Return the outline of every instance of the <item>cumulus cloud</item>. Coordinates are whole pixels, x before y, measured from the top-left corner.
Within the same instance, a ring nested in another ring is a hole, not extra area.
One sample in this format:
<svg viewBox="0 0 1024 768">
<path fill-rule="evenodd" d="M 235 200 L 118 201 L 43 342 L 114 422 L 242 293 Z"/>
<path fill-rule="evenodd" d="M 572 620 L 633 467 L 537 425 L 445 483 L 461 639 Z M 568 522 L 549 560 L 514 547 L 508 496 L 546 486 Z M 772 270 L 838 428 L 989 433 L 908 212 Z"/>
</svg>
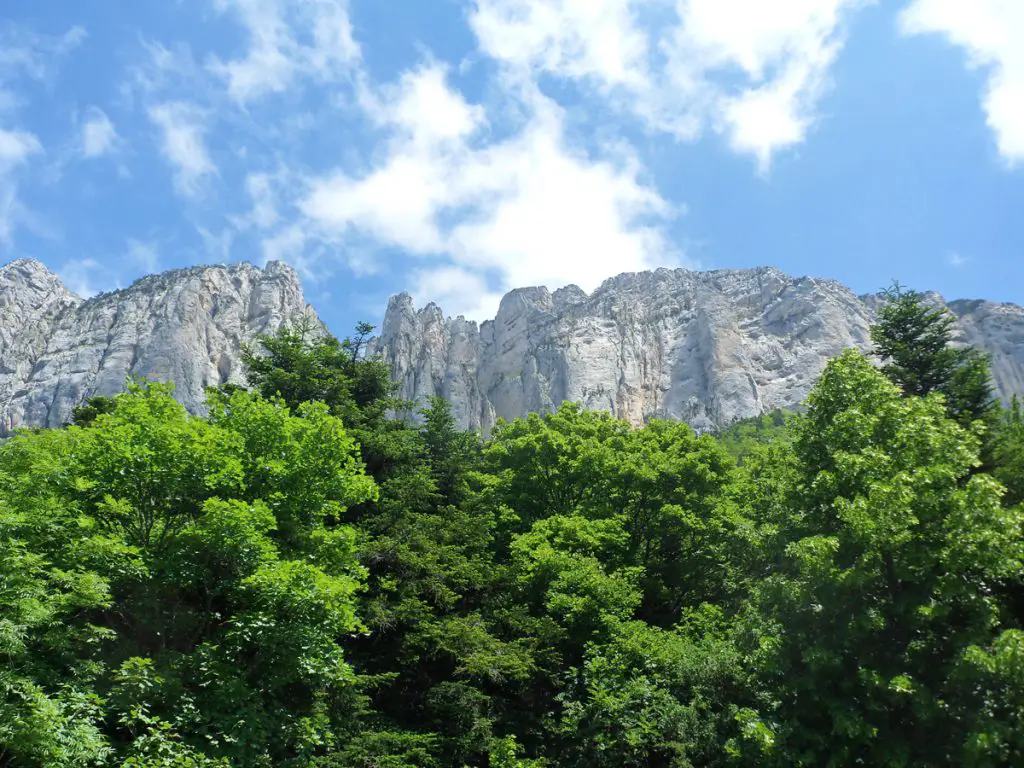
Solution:
<svg viewBox="0 0 1024 768">
<path fill-rule="evenodd" d="M 101 157 L 113 151 L 117 145 L 118 139 L 117 132 L 112 122 L 104 112 L 97 108 L 92 108 L 87 113 L 81 127 L 81 151 L 83 156 L 87 158 L 96 158 Z"/>
<path fill-rule="evenodd" d="M 952 44 L 965 50 L 970 66 L 986 69 L 989 74 L 983 100 L 988 125 L 994 134 L 999 152 L 1011 166 L 1024 162 L 1024 4 L 1018 0 L 913 0 L 900 16 L 900 30 L 907 35 L 934 34 L 942 35 Z"/>
<path fill-rule="evenodd" d="M 571 78 L 592 78 L 604 87 L 625 86 L 644 89 L 648 81 L 647 62 L 649 51 L 648 35 L 639 25 L 634 12 L 635 3 L 628 0 L 477 0 L 469 20 L 483 51 L 493 58 L 515 66 L 532 68 Z"/>
<path fill-rule="evenodd" d="M 186 197 L 197 193 L 204 178 L 216 174 L 216 167 L 210 157 L 204 140 L 205 126 L 204 114 L 195 105 L 185 102 L 166 102 L 149 108 L 148 115 L 152 123 L 159 129 L 162 155 L 175 167 L 175 186 L 178 192 Z"/>
<path fill-rule="evenodd" d="M 492 318 L 496 315 L 501 295 L 490 289 L 485 276 L 461 267 L 450 265 L 418 270 L 414 274 L 410 292 L 420 304 L 435 302 L 448 313 L 480 319 Z"/>
<path fill-rule="evenodd" d="M 802 142 L 815 120 L 817 106 L 828 85 L 828 73 L 841 48 L 847 15 L 873 0 L 788 0 L 784 4 L 755 0 L 676 0 L 674 7 L 662 0 L 477 0 L 470 20 L 483 52 L 510 67 L 589 83 L 655 128 L 689 140 L 712 128 L 725 134 L 732 149 L 755 156 L 762 170 L 767 170 L 774 153 Z M 642 19 L 659 13 L 655 23 Z"/>
<path fill-rule="evenodd" d="M 310 191 L 300 205 L 321 236 L 340 240 L 361 235 L 421 257 L 430 264 L 417 271 L 419 293 L 447 296 L 450 310 L 480 318 L 494 308 L 497 295 L 512 287 L 537 283 L 557 287 L 573 281 L 589 289 L 613 273 L 650 268 L 675 260 L 661 227 L 674 210 L 644 180 L 641 165 L 630 151 L 620 148 L 598 159 L 566 142 L 562 109 L 534 90 L 522 106 L 529 116 L 522 129 L 499 141 L 486 141 L 487 118 L 481 107 L 469 103 L 446 82 L 444 67 L 432 64 L 406 74 L 397 85 L 365 100 L 371 115 L 390 132 L 379 163 L 361 176 L 340 171 L 310 180 Z"/>
<path fill-rule="evenodd" d="M 234 137 L 250 130 L 257 141 L 240 140 L 232 147 L 243 171 L 235 178 L 227 151 L 219 155 L 226 183 L 243 195 L 224 232 L 251 239 L 266 259 L 286 259 L 308 276 L 322 274 L 320 260 L 329 252 L 356 272 L 386 268 L 396 252 L 415 261 L 405 284 L 422 300 L 441 300 L 447 310 L 478 318 L 492 314 L 501 293 L 516 286 L 579 284 L 588 291 L 613 274 L 687 262 L 669 241 L 668 228 L 681 209 L 663 199 L 633 147 L 602 132 L 580 136 L 571 117 L 550 95 L 550 77 L 579 86 L 583 95 L 644 127 L 690 140 L 717 131 L 734 151 L 752 156 L 765 172 L 778 152 L 803 142 L 815 122 L 851 13 L 872 0 L 791 0 L 777 5 L 755 0 L 469 0 L 468 19 L 481 53 L 500 65 L 486 70 L 486 97 L 476 102 L 460 92 L 446 66 L 430 59 L 381 86 L 363 65 L 344 0 L 215 0 L 215 10 L 240 24 L 246 36 L 240 53 L 211 55 L 198 67 L 188 49 L 149 44 L 151 64 L 135 80 L 182 195 L 196 194 L 207 177 L 221 174 L 205 144 L 217 126 L 231 125 Z M 345 120 L 364 118 L 376 138 L 368 148 L 353 146 L 333 157 L 296 162 L 294 114 L 273 114 L 275 96 L 330 83 L 332 99 L 346 103 Z"/>
<path fill-rule="evenodd" d="M 831 66 L 842 47 L 844 15 L 867 4 L 864 0 L 791 0 L 785 3 L 765 3 L 752 0 L 682 0 L 678 5 L 681 22 L 668 44 L 670 73 L 677 87 L 698 83 L 712 92 L 713 109 L 734 150 L 755 155 L 762 170 L 768 169 L 773 153 L 802 142 L 816 119 L 816 107 L 826 89 Z M 718 78 L 738 69 L 747 80 L 737 91 L 720 84 Z"/>
<path fill-rule="evenodd" d="M 224 61 L 217 57 L 210 58 L 209 69 L 225 81 L 229 92 L 236 101 L 243 103 L 271 94 L 284 92 L 302 76 L 312 77 L 321 81 L 330 81 L 347 72 L 350 65 L 359 59 L 359 48 L 354 40 L 346 2 L 342 0 L 216 0 L 215 6 L 219 11 L 232 13 L 246 29 L 249 39 L 246 54 L 241 58 Z"/>
</svg>

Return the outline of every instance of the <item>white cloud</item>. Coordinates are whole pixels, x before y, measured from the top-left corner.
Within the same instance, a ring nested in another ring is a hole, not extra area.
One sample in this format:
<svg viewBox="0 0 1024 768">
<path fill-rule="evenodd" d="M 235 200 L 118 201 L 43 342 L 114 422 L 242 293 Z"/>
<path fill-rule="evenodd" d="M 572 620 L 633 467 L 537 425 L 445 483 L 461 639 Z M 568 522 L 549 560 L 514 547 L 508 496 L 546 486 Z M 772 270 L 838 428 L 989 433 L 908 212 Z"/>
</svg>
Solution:
<svg viewBox="0 0 1024 768">
<path fill-rule="evenodd" d="M 360 93 L 360 101 L 364 110 L 379 126 L 396 129 L 414 144 L 425 149 L 451 141 L 461 141 L 481 127 L 485 118 L 484 110 L 480 106 L 468 104 L 461 95 L 450 88 L 447 82 L 447 70 L 442 64 L 430 63 L 416 70 L 405 72 L 396 85 L 383 88 L 379 94 L 364 86 Z"/>
<path fill-rule="evenodd" d="M 679 0 L 678 7 L 681 22 L 668 46 L 670 75 L 677 88 L 698 82 L 713 90 L 720 128 L 724 129 L 733 149 L 755 155 L 762 170 L 767 170 L 774 153 L 802 142 L 816 119 L 816 107 L 827 86 L 830 69 L 841 48 L 844 15 L 869 3 L 864 0 L 789 0 L 783 3 L 767 3 L 754 0 Z M 739 69 L 747 78 L 738 93 L 717 81 Z"/>
<path fill-rule="evenodd" d="M 469 21 L 479 40 L 481 49 L 491 57 L 515 66 L 534 68 L 570 78 L 593 78 L 607 88 L 622 85 L 643 88 L 647 79 L 648 37 L 638 26 L 631 6 L 640 5 L 629 0 L 477 0 Z"/>
<path fill-rule="evenodd" d="M 612 95 L 617 106 L 632 112 L 655 128 L 689 140 L 700 136 L 709 126 L 725 133 L 732 149 L 755 156 L 762 170 L 767 170 L 773 154 L 803 141 L 815 120 L 817 104 L 827 88 L 829 71 L 841 47 L 846 15 L 874 0 L 789 0 L 773 3 L 762 0 L 676 0 L 674 7 L 664 0 L 477 0 L 470 19 L 482 51 L 512 68 L 594 83 L 600 92 Z M 641 23 L 645 15 L 657 14 L 656 22 Z"/>
<path fill-rule="evenodd" d="M 81 150 L 84 157 L 89 158 L 95 158 L 103 156 L 114 150 L 118 141 L 117 131 L 108 116 L 101 110 L 97 108 L 91 108 L 88 112 L 81 126 Z"/>
<path fill-rule="evenodd" d="M 98 291 L 95 281 L 97 272 L 103 269 L 102 265 L 93 258 L 85 258 L 65 262 L 61 267 L 56 270 L 63 284 L 74 293 L 84 298 L 95 295 Z"/>
<path fill-rule="evenodd" d="M 642 181 L 642 169 L 632 153 L 622 148 L 596 159 L 567 145 L 562 110 L 535 90 L 527 93 L 522 107 L 529 116 L 524 128 L 509 138 L 487 144 L 485 112 L 448 87 L 442 67 L 431 64 L 404 76 L 397 86 L 364 101 L 377 121 L 389 125 L 392 133 L 378 165 L 359 177 L 341 171 L 311 180 L 311 189 L 300 205 L 323 238 L 341 241 L 361 235 L 423 257 L 445 257 L 445 263 L 418 270 L 419 292 L 436 291 L 450 296 L 450 310 L 478 317 L 494 308 L 497 294 L 486 292 L 484 275 L 495 275 L 497 292 L 522 285 L 545 284 L 553 288 L 575 281 L 587 290 L 614 273 L 655 267 L 675 260 L 660 226 L 674 212 L 658 193 Z"/>
<path fill-rule="evenodd" d="M 34 227 L 38 218 L 20 201 L 18 193 L 18 168 L 35 155 L 43 154 L 43 146 L 35 134 L 15 126 L 18 109 L 23 105 L 23 98 L 17 88 L 24 78 L 44 83 L 49 82 L 61 58 L 78 45 L 85 36 L 84 29 L 75 26 L 62 36 L 41 35 L 18 25 L 0 23 L 0 117 L 6 126 L 0 125 L 0 243 L 11 245 L 15 231 L 19 226 Z"/>
<path fill-rule="evenodd" d="M 988 124 L 994 134 L 1000 154 L 1011 166 L 1024 161 L 1024 2 L 1017 0 L 913 0 L 900 16 L 900 29 L 906 35 L 939 34 L 966 52 L 971 66 L 985 68 L 989 76 L 983 102 Z"/>
<path fill-rule="evenodd" d="M 61 58 L 68 54 L 86 38 L 85 29 L 76 26 L 59 36 L 40 35 L 24 27 L 11 24 L 0 24 L 0 113 L 14 109 L 21 103 L 21 99 L 11 88 L 13 81 L 22 76 L 45 83 L 51 78 Z"/>
<path fill-rule="evenodd" d="M 204 115 L 196 106 L 185 102 L 166 102 L 150 108 L 147 116 L 161 131 L 162 154 L 175 168 L 175 187 L 181 195 L 190 196 L 196 194 L 204 177 L 216 174 L 217 170 L 209 155 L 205 143 Z"/>
<path fill-rule="evenodd" d="M 216 0 L 215 7 L 222 12 L 232 12 L 246 29 L 249 37 L 248 48 L 244 57 L 226 61 L 215 57 L 210 60 L 209 70 L 226 81 L 229 93 L 238 102 L 245 103 L 271 93 L 281 93 L 293 85 L 301 75 L 330 82 L 348 71 L 350 65 L 359 59 L 359 48 L 354 40 L 346 2 L 342 0 Z"/>
<path fill-rule="evenodd" d="M 719 131 L 733 150 L 754 157 L 764 171 L 778 151 L 802 143 L 814 123 L 833 63 L 841 48 L 848 14 L 873 0 L 600 0 L 473 0 L 468 17 L 481 51 L 501 65 L 477 104 L 452 87 L 446 66 L 429 60 L 381 88 L 363 68 L 344 0 L 215 0 L 215 9 L 239 23 L 245 35 L 241 49 L 208 58 L 199 69 L 188 49 L 150 45 L 151 65 L 137 73 L 135 85 L 161 135 L 163 154 L 176 170 L 176 187 L 183 196 L 197 193 L 206 178 L 219 174 L 206 144 L 217 126 L 229 126 L 240 139 L 219 156 L 227 183 L 233 179 L 229 163 L 244 164 L 244 197 L 218 238 L 201 229 L 208 248 L 243 232 L 260 246 L 264 260 L 285 259 L 309 277 L 320 272 L 322 253 L 340 254 L 354 271 L 375 269 L 396 250 L 418 259 L 408 277 L 418 299 L 442 299 L 446 309 L 479 318 L 492 313 L 501 292 L 521 285 L 544 284 L 554 288 L 573 282 L 590 291 L 611 275 L 686 261 L 668 240 L 667 225 L 681 210 L 663 200 L 633 149 L 600 130 L 581 142 L 570 115 L 544 93 L 550 76 L 577 84 L 599 102 L 584 100 L 596 122 L 607 105 L 640 120 L 644 126 L 688 139 Z M 371 150 L 349 145 L 338 162 L 302 172 L 296 171 L 296 117 L 285 109 L 275 120 L 264 120 L 273 97 L 315 84 L 331 83 L 328 101 L 361 109 L 379 138 Z"/>
<path fill-rule="evenodd" d="M 416 302 L 422 305 L 434 301 L 449 315 L 462 315 L 473 318 L 491 318 L 495 316 L 500 302 L 501 294 L 490 290 L 484 276 L 460 267 L 447 265 L 417 271 L 414 276 L 414 286 L 411 292 Z"/>
<path fill-rule="evenodd" d="M 15 228 L 20 224 L 24 224 L 31 216 L 19 199 L 16 167 L 23 164 L 30 156 L 44 152 L 42 146 L 36 136 L 25 131 L 0 129 L 0 243 L 11 245 Z"/>
<path fill-rule="evenodd" d="M 132 238 L 128 238 L 126 242 L 126 255 L 128 260 L 148 274 L 158 271 L 160 262 L 159 253 L 155 245 L 151 242 L 145 242 Z"/>
<path fill-rule="evenodd" d="M 251 210 L 247 214 L 240 216 L 232 216 L 228 218 L 237 229 L 244 230 L 253 227 L 264 230 L 273 227 L 279 220 L 279 214 L 277 210 L 271 176 L 266 173 L 253 173 L 246 176 L 245 187 L 252 204 Z"/>
<path fill-rule="evenodd" d="M 961 267 L 967 264 L 969 260 L 966 257 L 959 253 L 954 251 L 947 254 L 947 260 L 950 266 L 957 268 Z"/>
<path fill-rule="evenodd" d="M 22 162 L 31 155 L 42 152 L 42 146 L 36 136 L 25 131 L 0 129 L 0 172 Z"/>
</svg>

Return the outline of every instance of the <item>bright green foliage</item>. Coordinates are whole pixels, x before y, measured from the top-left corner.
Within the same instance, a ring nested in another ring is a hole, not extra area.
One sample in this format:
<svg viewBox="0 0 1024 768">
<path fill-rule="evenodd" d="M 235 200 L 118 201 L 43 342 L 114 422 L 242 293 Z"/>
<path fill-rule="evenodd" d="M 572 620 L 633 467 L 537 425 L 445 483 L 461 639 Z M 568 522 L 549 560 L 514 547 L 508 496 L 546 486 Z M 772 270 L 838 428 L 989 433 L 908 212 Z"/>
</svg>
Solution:
<svg viewBox="0 0 1024 768">
<path fill-rule="evenodd" d="M 885 361 L 884 372 L 906 395 L 923 397 L 933 392 L 944 394 L 949 415 L 964 425 L 987 416 L 993 405 L 992 385 L 988 359 L 974 347 L 953 347 L 951 343 L 955 318 L 947 310 L 933 307 L 926 302 L 924 295 L 896 284 L 883 292 L 886 302 L 879 312 L 879 322 L 870 330 L 876 353 Z"/>
<path fill-rule="evenodd" d="M 1024 407 L 1015 395 L 1009 408 L 1000 411 L 992 439 L 993 450 L 994 476 L 1008 489 L 1003 502 L 1011 506 L 1024 503 Z"/>
<path fill-rule="evenodd" d="M 48 718 L 51 741 L 74 742 L 96 755 L 123 752 L 128 765 L 206 765 L 223 756 L 236 765 L 273 765 L 326 748 L 333 737 L 329 699 L 350 689 L 353 679 L 338 640 L 359 629 L 354 597 L 363 575 L 355 560 L 355 533 L 334 524 L 347 505 L 371 499 L 375 489 L 358 464 L 355 445 L 324 407 L 308 406 L 298 418 L 282 406 L 239 392 L 215 404 L 212 422 L 188 417 L 163 386 L 135 386 L 87 427 L 22 435 L 0 449 L 4 482 L 0 504 L 12 529 L 10 563 L 25 584 L 18 588 L 5 656 L 26 655 L 36 667 L 27 679 L 10 681 L 8 705 L 21 701 L 19 717 Z M 78 757 L 56 758 L 60 744 L 34 744 L 12 737 L 15 763 L 30 765 L 89 764 Z"/>
<path fill-rule="evenodd" d="M 358 735 L 338 751 L 327 757 L 318 759 L 311 764 L 311 768 L 437 768 L 438 764 L 432 753 L 436 746 L 437 740 L 432 737 L 406 732 L 383 730 L 369 730 Z"/>
<path fill-rule="evenodd" d="M 982 474 L 966 479 L 977 461 L 977 439 L 947 419 L 941 400 L 905 398 L 861 356 L 851 351 L 830 364 L 812 395 L 795 444 L 795 483 L 783 485 L 768 531 L 767 553 L 781 553 L 770 575 L 754 587 L 746 632 L 755 667 L 774 701 L 769 722 L 777 734 L 779 765 L 840 765 L 917 766 L 963 764 L 967 730 L 975 717 L 975 697 L 952 696 L 958 659 L 969 645 L 989 646 L 1000 620 L 1000 605 L 991 597 L 994 585 L 1020 572 L 1022 561 L 1021 514 L 1000 506 L 998 485 Z"/>
<path fill-rule="evenodd" d="M 496 741 L 489 755 L 491 768 L 543 768 L 549 763 L 542 759 L 532 759 L 521 757 L 522 750 L 514 736 L 507 736 Z"/>
<path fill-rule="evenodd" d="M 767 413 L 738 421 L 722 431 L 716 436 L 721 445 L 740 463 L 764 446 L 779 442 L 787 442 L 792 434 L 788 427 L 796 414 L 779 408 Z"/>
<path fill-rule="evenodd" d="M 87 661 L 88 648 L 104 641 L 105 633 L 98 627 L 75 625 L 72 620 L 78 613 L 109 606 L 110 598 L 106 583 L 85 571 L 54 569 L 42 556 L 28 551 L 33 534 L 29 520 L 35 509 L 19 516 L 5 505 L 0 509 L 0 747 L 0 760 L 8 759 L 35 766 L 96 766 L 109 751 L 99 729 L 100 702 L 91 691 L 98 670 Z"/>
<path fill-rule="evenodd" d="M 324 402 L 348 423 L 365 421 L 370 417 L 380 417 L 384 411 L 374 407 L 391 394 L 392 387 L 388 373 L 381 362 L 362 359 L 366 341 L 374 326 L 360 323 L 355 338 L 341 341 L 329 335 L 309 318 L 305 318 L 292 328 L 284 328 L 277 335 L 260 337 L 257 347 L 246 347 L 243 358 L 247 366 L 250 384 L 266 398 L 280 396 L 291 408 L 303 403 Z"/>
<path fill-rule="evenodd" d="M 522 693 L 523 703 L 513 722 L 547 753 L 583 766 L 594 757 L 591 733 L 583 729 L 583 717 L 603 718 L 607 728 L 612 716 L 590 711 L 587 690 L 603 701 L 613 694 L 589 687 L 586 670 L 601 653 L 616 653 L 626 634 L 650 626 L 644 642 L 672 647 L 679 637 L 669 630 L 695 607 L 709 601 L 732 602 L 741 579 L 730 563 L 730 553 L 739 544 L 742 519 L 727 492 L 733 474 L 732 461 L 711 437 L 698 438 L 686 425 L 657 421 L 638 431 L 608 416 L 565 404 L 556 412 L 499 426 L 484 453 L 490 476 L 481 493 L 499 512 L 499 542 L 508 541 L 510 585 L 518 605 L 504 612 L 514 633 L 537 637 L 534 683 Z M 686 741 L 698 731 L 718 733 L 724 721 L 709 709 L 687 710 L 690 726 L 674 725 L 687 735 L 676 747 L 651 748 L 651 756 L 699 754 L 702 748 Z M 640 721 L 615 737 L 640 744 L 635 750 L 610 745 L 605 764 L 645 765 L 642 757 L 654 738 Z M 561 700 L 571 707 L 571 718 L 553 729 L 532 712 L 555 710 Z M 635 682 L 623 681 L 615 684 L 630 688 Z M 575 680 L 568 692 L 564 690 L 567 680 Z M 699 688 L 709 677 L 693 683 Z"/>
<path fill-rule="evenodd" d="M 489 489 L 496 504 L 509 511 L 503 516 L 513 531 L 527 531 L 526 526 L 536 519 L 534 536 L 556 524 L 562 529 L 579 531 L 572 536 L 620 537 L 616 546 L 596 553 L 603 563 L 634 569 L 643 585 L 643 612 L 652 620 L 672 624 L 685 606 L 724 599 L 734 585 L 727 560 L 730 537 L 740 519 L 725 494 L 732 477 L 733 462 L 712 437 L 697 437 L 686 424 L 654 421 L 639 431 L 604 414 L 588 412 L 568 403 L 546 417 L 533 416 L 498 428 L 485 454 L 497 480 Z"/>
<path fill-rule="evenodd" d="M 500 480 L 500 499 L 519 521 L 516 527 L 523 529 L 537 519 L 558 514 L 570 514 L 583 506 L 598 507 L 607 504 L 606 480 L 629 432 L 628 425 L 606 414 L 587 412 L 574 404 L 564 404 L 558 411 L 545 417 L 535 414 L 508 424 L 498 424 L 487 448 L 486 455 L 493 472 Z"/>
</svg>

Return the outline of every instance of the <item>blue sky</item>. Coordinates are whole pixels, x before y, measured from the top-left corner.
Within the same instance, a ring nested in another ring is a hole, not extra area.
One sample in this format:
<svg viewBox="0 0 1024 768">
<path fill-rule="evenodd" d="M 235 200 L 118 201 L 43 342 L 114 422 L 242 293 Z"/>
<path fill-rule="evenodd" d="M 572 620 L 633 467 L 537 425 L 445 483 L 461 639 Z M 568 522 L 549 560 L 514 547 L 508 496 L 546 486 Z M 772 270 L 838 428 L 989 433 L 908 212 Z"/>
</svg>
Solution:
<svg viewBox="0 0 1024 768">
<path fill-rule="evenodd" d="M 1019 0 L 515 0 L 169 0 L 123 3 L 6 0 L 0 13 L 0 260 L 38 257 L 82 294 L 124 286 L 146 272 L 194 264 L 284 259 L 301 271 L 309 299 L 339 335 L 360 319 L 379 320 L 389 295 L 402 290 L 478 320 L 492 315 L 502 292 L 523 285 L 576 283 L 589 291 L 616 273 L 663 266 L 722 268 L 772 265 L 793 274 L 837 278 L 861 293 L 879 289 L 892 279 L 947 295 L 1024 303 L 1024 3 Z"/>
</svg>

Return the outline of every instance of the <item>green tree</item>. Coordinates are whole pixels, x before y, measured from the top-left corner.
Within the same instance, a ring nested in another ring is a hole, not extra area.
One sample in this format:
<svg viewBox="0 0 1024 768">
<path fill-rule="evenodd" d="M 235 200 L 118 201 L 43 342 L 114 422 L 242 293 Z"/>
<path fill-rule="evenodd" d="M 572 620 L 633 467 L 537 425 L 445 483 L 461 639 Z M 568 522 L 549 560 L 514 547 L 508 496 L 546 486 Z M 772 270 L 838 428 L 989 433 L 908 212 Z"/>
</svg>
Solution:
<svg viewBox="0 0 1024 768">
<path fill-rule="evenodd" d="M 989 647 L 996 637 L 1002 608 L 992 596 L 994 586 L 1021 571 L 1022 514 L 1000 506 L 998 485 L 986 475 L 968 476 L 978 460 L 978 439 L 947 418 L 943 402 L 934 398 L 906 398 L 859 354 L 850 351 L 831 363 L 809 399 L 809 414 L 799 422 L 790 482 L 766 481 L 778 497 L 763 518 L 768 575 L 756 583 L 741 637 L 772 703 L 766 725 L 777 732 L 776 762 L 781 765 L 826 765 L 931 766 L 964 764 L 979 705 L 992 693 L 977 680 L 969 696 L 956 678 L 968 646 Z"/>
<path fill-rule="evenodd" d="M 484 451 L 487 476 L 478 497 L 498 515 L 495 540 L 501 562 L 507 551 L 509 578 L 502 596 L 509 607 L 499 611 L 512 635 L 530 639 L 534 669 L 530 686 L 506 694 L 519 701 L 506 719 L 532 751 L 553 757 L 578 748 L 580 765 L 594 756 L 577 742 L 566 744 L 570 727 L 553 727 L 542 714 L 557 709 L 559 700 L 580 702 L 587 687 L 575 685 L 571 694 L 565 693 L 567 678 L 581 680 L 590 654 L 613 646 L 625 626 L 651 626 L 668 631 L 705 602 L 731 603 L 738 599 L 740 581 L 730 559 L 739 548 L 743 518 L 728 491 L 734 472 L 732 460 L 712 437 L 698 437 L 684 423 L 654 422 L 639 430 L 602 413 L 589 412 L 567 403 L 554 412 L 499 425 Z M 626 752 L 611 750 L 607 761 L 625 760 Z M 650 754 L 676 755 L 669 746 Z M 670 646 L 675 635 L 656 635 Z M 623 735 L 623 739 L 640 739 L 638 731 Z M 630 760 L 640 760 L 641 751 L 628 753 Z"/>
<path fill-rule="evenodd" d="M 718 441 L 738 463 L 742 463 L 761 447 L 777 442 L 785 442 L 791 440 L 791 432 L 789 425 L 795 415 L 795 412 L 776 409 L 770 412 L 736 422 L 716 435 Z"/>
<path fill-rule="evenodd" d="M 102 732 L 102 702 L 93 690 L 100 668 L 90 660 L 89 648 L 107 640 L 110 634 L 100 627 L 76 622 L 78 615 L 110 607 L 111 598 L 107 581 L 80 567 L 59 568 L 35 551 L 37 518 L 48 514 L 49 499 L 36 499 L 34 504 L 16 509 L 7 503 L 0 503 L 0 764 L 63 768 L 99 765 L 110 752 L 109 743 Z M 18 479 L 0 473 L 4 502 L 8 502 Z"/>
<path fill-rule="evenodd" d="M 493 703 L 484 688 L 504 679 L 522 677 L 530 664 L 523 649 L 500 639 L 481 609 L 499 577 L 490 547 L 494 522 L 489 509 L 473 500 L 480 453 L 479 437 L 458 429 L 447 402 L 436 397 L 422 409 L 422 425 L 389 414 L 407 414 L 411 406 L 396 399 L 388 368 L 377 358 L 364 355 L 371 325 L 361 324 L 354 339 L 340 342 L 301 326 L 262 340 L 263 354 L 249 354 L 250 383 L 266 396 L 279 392 L 293 407 L 309 400 L 322 401 L 333 414 L 340 416 L 358 441 L 368 470 L 378 482 L 379 494 L 371 501 L 350 507 L 345 518 L 359 530 L 359 558 L 367 570 L 367 588 L 361 597 L 360 611 L 369 633 L 347 642 L 347 650 L 358 673 L 357 681 L 367 692 L 367 708 L 360 717 L 359 747 L 345 747 L 335 759 L 352 762 L 383 749 L 381 761 L 404 760 L 397 745 L 407 738 L 427 750 L 446 766 L 484 757 L 490 748 Z"/>
<path fill-rule="evenodd" d="M 574 526 L 595 523 L 620 532 L 625 537 L 621 552 L 601 554 L 605 565 L 639 568 L 642 573 L 644 614 L 650 620 L 670 625 L 679 618 L 682 608 L 725 599 L 734 585 L 729 565 L 729 546 L 742 519 L 726 494 L 735 465 L 725 451 L 711 436 L 697 437 L 687 425 L 657 420 L 638 430 L 605 414 L 584 411 L 576 404 L 566 404 L 544 417 L 535 415 L 498 427 L 484 453 L 494 479 L 489 488 L 491 502 L 504 511 L 502 519 L 515 532 L 527 533 L 529 524 L 540 521 L 542 530 L 563 519 Z"/>
<path fill-rule="evenodd" d="M 947 412 L 963 425 L 989 416 L 993 403 L 991 376 L 987 357 L 975 347 L 954 347 L 952 343 L 955 318 L 945 309 L 931 306 L 924 295 L 895 284 L 883 292 L 884 303 L 879 312 L 878 322 L 871 328 L 871 337 L 875 347 L 874 352 L 886 362 L 882 372 L 907 395 L 922 397 L 934 392 L 945 395 Z"/>
<path fill-rule="evenodd" d="M 243 348 L 243 361 L 246 366 L 249 384 L 265 398 L 281 397 L 288 406 L 296 409 L 301 403 L 323 402 L 351 428 L 379 423 L 393 404 L 395 387 L 390 378 L 390 370 L 381 359 L 364 355 L 374 326 L 366 323 L 358 323 L 355 336 L 339 341 L 310 318 L 304 317 L 291 327 L 284 327 L 275 334 L 259 336 L 256 344 Z"/>
<path fill-rule="evenodd" d="M 74 409 L 72 423 L 78 426 L 88 426 L 100 415 L 112 412 L 116 406 L 116 401 L 113 397 L 99 396 L 95 396 L 88 399 L 85 404 Z"/>
<path fill-rule="evenodd" d="M 744 695 L 741 689 L 740 656 L 728 637 L 725 622 L 711 610 L 695 613 L 693 624 L 667 631 L 636 620 L 619 624 L 606 641 L 589 645 L 585 661 L 574 673 L 568 688 L 558 697 L 563 709 L 557 727 L 560 738 L 556 764 L 565 768 L 645 768 L 653 766 L 727 765 L 739 751 L 734 743 L 742 739 L 738 722 Z"/>
<path fill-rule="evenodd" d="M 1024 409 L 1018 397 L 1014 396 L 1009 407 L 999 412 L 992 440 L 993 450 L 994 475 L 1008 489 L 1003 501 L 1010 506 L 1024 503 Z"/>
<path fill-rule="evenodd" d="M 110 750 L 131 765 L 207 765 L 226 758 L 235 766 L 284 765 L 328 750 L 352 717 L 353 674 L 344 656 L 341 639 L 362 628 L 356 616 L 356 594 L 364 575 L 356 560 L 355 531 L 337 523 L 348 505 L 372 499 L 376 487 L 363 473 L 354 442 L 324 406 L 304 406 L 296 417 L 285 406 L 238 392 L 213 401 L 211 421 L 190 417 L 162 385 L 133 384 L 109 413 L 97 415 L 88 427 L 23 434 L 0 447 L 0 506 L 12 527 L 10 564 L 22 578 L 9 620 L 17 630 L 7 651 L 32 656 L 27 675 L 10 681 L 11 724 L 31 720 L 35 742 L 12 732 L 14 765 L 87 765 L 86 758 L 65 758 L 53 747 L 73 739 L 96 756 Z"/>
</svg>

